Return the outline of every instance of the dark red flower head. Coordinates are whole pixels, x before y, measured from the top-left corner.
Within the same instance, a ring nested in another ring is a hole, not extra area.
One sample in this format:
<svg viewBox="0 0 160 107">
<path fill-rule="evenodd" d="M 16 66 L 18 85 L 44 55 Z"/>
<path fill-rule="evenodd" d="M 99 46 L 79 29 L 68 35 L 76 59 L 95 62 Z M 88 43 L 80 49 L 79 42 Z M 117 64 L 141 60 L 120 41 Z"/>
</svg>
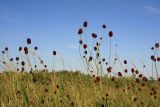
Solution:
<svg viewBox="0 0 160 107">
<path fill-rule="evenodd" d="M 112 67 L 111 66 L 107 68 L 108 73 L 111 73 L 112 71 Z"/>
<path fill-rule="evenodd" d="M 111 31 L 109 31 L 109 37 L 112 37 L 113 36 L 113 32 Z"/>
<path fill-rule="evenodd" d="M 134 72 L 137 74 L 140 72 L 137 70 Z"/>
<path fill-rule="evenodd" d="M 131 72 L 134 73 L 135 69 L 134 71 L 134 68 L 131 68 Z"/>
<path fill-rule="evenodd" d="M 5 54 L 5 51 L 2 51 L 2 54 Z"/>
<path fill-rule="evenodd" d="M 26 47 L 24 47 L 24 50 L 25 54 L 28 54 L 28 48 Z"/>
<path fill-rule="evenodd" d="M 83 44 L 83 41 L 81 40 L 79 40 L 79 44 Z"/>
<path fill-rule="evenodd" d="M 138 77 L 141 78 L 142 78 L 143 75 L 141 74 L 140 73 Z"/>
<path fill-rule="evenodd" d="M 100 81 L 100 77 L 98 75 L 96 78 L 97 83 L 98 82 Z"/>
<path fill-rule="evenodd" d="M 97 47 L 95 45 L 94 47 L 94 51 L 97 51 Z"/>
<path fill-rule="evenodd" d="M 159 43 L 155 43 L 155 47 L 158 48 L 159 48 Z"/>
<path fill-rule="evenodd" d="M 87 21 L 84 21 L 83 26 L 83 27 L 87 27 L 88 25 Z"/>
<path fill-rule="evenodd" d="M 8 51 L 8 47 L 5 47 L 5 51 Z"/>
<path fill-rule="evenodd" d="M 129 71 L 126 69 L 123 71 L 126 73 Z"/>
<path fill-rule="evenodd" d="M 55 56 L 56 55 L 56 51 L 53 51 L 53 55 Z"/>
<path fill-rule="evenodd" d="M 78 33 L 80 36 L 83 32 L 84 31 L 80 28 L 78 31 Z"/>
<path fill-rule="evenodd" d="M 104 25 L 103 23 L 102 28 L 105 29 L 106 27 L 105 23 Z"/>
<path fill-rule="evenodd" d="M 92 37 L 95 38 L 97 38 L 97 34 L 93 33 L 92 32 Z"/>
<path fill-rule="evenodd" d="M 87 48 L 87 44 L 84 44 L 83 47 L 85 50 Z"/>
<path fill-rule="evenodd" d="M 118 76 L 122 77 L 122 73 L 120 72 L 118 72 Z"/>
<path fill-rule="evenodd" d="M 38 49 L 37 45 L 36 47 L 34 47 L 35 50 L 39 50 Z"/>
<path fill-rule="evenodd" d="M 127 60 L 124 60 L 124 64 L 127 64 Z"/>
<path fill-rule="evenodd" d="M 151 47 L 151 50 L 154 50 L 154 47 Z"/>
<path fill-rule="evenodd" d="M 27 38 L 27 44 L 31 44 L 31 39 L 29 38 Z"/>
<path fill-rule="evenodd" d="M 23 50 L 22 49 L 22 47 L 19 47 L 19 51 Z"/>
<path fill-rule="evenodd" d="M 19 59 L 19 57 L 16 57 L 16 61 L 20 60 Z"/>
<path fill-rule="evenodd" d="M 24 66 L 25 64 L 24 60 L 23 62 L 22 60 L 21 65 Z"/>
</svg>

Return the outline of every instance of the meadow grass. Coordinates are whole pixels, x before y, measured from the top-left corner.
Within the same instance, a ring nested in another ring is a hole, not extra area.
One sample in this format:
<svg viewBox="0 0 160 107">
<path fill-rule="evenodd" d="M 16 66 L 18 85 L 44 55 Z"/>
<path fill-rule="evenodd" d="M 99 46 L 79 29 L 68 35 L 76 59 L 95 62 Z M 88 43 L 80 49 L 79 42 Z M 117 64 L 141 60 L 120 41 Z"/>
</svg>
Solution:
<svg viewBox="0 0 160 107">
<path fill-rule="evenodd" d="M 143 87 L 142 82 L 138 83 L 135 82 L 135 78 L 131 77 L 121 78 L 117 78 L 113 81 L 107 77 L 101 77 L 101 81 L 97 83 L 94 82 L 95 78 L 89 75 L 78 72 L 72 72 L 64 71 L 54 72 L 40 71 L 38 72 L 33 72 L 32 74 L 24 72 L 22 73 L 6 72 L 0 73 L 0 101 L 1 107 L 23 107 L 21 106 L 30 107 L 42 106 L 47 107 L 47 106 L 58 107 L 69 107 L 73 106 L 74 107 L 127 107 L 131 106 L 140 107 L 148 106 L 151 107 L 155 107 L 159 105 L 160 96 L 160 82 L 155 81 L 151 80 L 147 82 Z"/>
</svg>

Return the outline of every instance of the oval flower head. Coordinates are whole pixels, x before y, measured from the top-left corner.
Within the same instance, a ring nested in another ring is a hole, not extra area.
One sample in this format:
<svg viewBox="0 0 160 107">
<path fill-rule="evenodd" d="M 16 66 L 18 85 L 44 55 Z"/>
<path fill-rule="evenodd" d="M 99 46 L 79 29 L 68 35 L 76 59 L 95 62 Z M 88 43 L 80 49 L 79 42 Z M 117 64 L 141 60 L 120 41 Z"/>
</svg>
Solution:
<svg viewBox="0 0 160 107">
<path fill-rule="evenodd" d="M 83 27 L 87 27 L 88 25 L 87 21 L 84 21 L 83 26 Z"/>
<path fill-rule="evenodd" d="M 87 49 L 87 44 L 84 44 L 83 47 L 85 49 Z"/>
<path fill-rule="evenodd" d="M 109 37 L 113 37 L 113 32 L 111 31 L 109 31 Z"/>
<path fill-rule="evenodd" d="M 31 39 L 29 38 L 27 38 L 27 44 L 31 44 Z"/>
<path fill-rule="evenodd" d="M 78 35 L 81 35 L 83 32 L 84 31 L 80 28 L 78 31 Z"/>
</svg>

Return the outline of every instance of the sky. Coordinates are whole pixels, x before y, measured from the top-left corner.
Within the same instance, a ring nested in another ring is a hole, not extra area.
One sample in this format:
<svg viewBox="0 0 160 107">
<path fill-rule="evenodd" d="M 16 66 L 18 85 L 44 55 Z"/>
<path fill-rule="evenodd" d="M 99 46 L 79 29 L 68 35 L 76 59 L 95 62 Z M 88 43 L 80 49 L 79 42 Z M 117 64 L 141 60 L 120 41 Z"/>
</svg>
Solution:
<svg viewBox="0 0 160 107">
<path fill-rule="evenodd" d="M 123 59 L 127 59 L 131 62 L 132 61 L 139 64 L 140 60 L 144 60 L 146 63 L 150 64 L 150 56 L 152 53 L 150 49 L 156 42 L 160 42 L 160 0 L 96 0 L 0 0 L 0 48 L 2 51 L 6 45 L 10 48 L 10 55 L 16 56 L 17 47 L 26 45 L 26 38 L 32 38 L 33 46 L 38 46 L 40 54 L 51 66 L 51 61 L 52 51 L 55 50 L 64 57 L 65 69 L 82 69 L 79 63 L 78 42 L 79 38 L 77 34 L 78 29 L 83 25 L 83 21 L 88 21 L 88 26 L 87 30 L 89 37 L 92 32 L 96 32 L 98 34 L 103 34 L 104 38 L 106 38 L 106 51 L 104 51 L 104 55 L 108 52 L 107 48 L 108 44 L 107 39 L 107 34 L 102 30 L 101 25 L 106 24 L 108 28 L 114 32 L 114 35 L 112 40 L 113 46 L 118 43 L 118 50 L 119 56 Z M 57 69 L 62 68 L 62 58 L 57 58 L 56 62 L 57 66 Z"/>
</svg>

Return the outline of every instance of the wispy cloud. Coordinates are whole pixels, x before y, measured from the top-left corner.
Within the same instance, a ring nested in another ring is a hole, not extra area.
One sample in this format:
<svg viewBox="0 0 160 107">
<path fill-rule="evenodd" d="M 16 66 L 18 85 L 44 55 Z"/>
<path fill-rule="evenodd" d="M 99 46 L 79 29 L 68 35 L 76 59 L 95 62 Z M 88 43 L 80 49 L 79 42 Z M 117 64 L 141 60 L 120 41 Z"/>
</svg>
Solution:
<svg viewBox="0 0 160 107">
<path fill-rule="evenodd" d="M 147 5 L 149 6 L 144 6 L 144 9 L 150 12 L 155 13 L 160 15 L 160 8 L 156 8 L 158 7 Z"/>
</svg>

